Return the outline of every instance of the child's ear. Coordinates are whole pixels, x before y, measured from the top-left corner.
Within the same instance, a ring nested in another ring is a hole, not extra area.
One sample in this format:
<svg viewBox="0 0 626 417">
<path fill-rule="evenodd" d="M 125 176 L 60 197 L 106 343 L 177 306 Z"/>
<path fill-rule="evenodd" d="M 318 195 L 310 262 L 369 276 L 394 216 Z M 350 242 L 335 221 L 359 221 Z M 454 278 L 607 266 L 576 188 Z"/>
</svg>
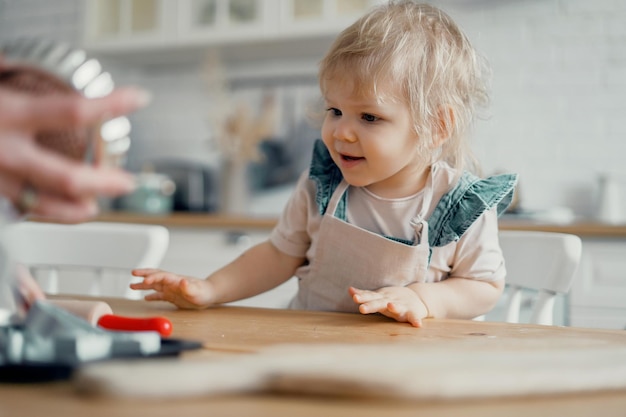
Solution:
<svg viewBox="0 0 626 417">
<path fill-rule="evenodd" d="M 443 144 L 452 134 L 455 118 L 454 112 L 452 108 L 448 106 L 441 106 L 438 111 L 437 117 L 433 131 L 433 142 L 432 144 L 434 149 L 441 147 Z"/>
</svg>

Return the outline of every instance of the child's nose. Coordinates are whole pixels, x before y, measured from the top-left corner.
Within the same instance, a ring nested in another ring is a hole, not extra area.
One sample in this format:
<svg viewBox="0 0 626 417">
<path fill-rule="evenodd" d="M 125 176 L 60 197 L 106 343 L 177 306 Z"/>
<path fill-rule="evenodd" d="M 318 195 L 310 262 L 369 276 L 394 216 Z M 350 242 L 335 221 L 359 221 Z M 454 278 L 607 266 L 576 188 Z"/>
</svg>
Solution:
<svg viewBox="0 0 626 417">
<path fill-rule="evenodd" d="M 342 119 L 337 122 L 335 128 L 334 137 L 338 140 L 344 141 L 352 143 L 357 141 L 357 136 L 352 127 L 351 123 L 346 119 Z"/>
</svg>

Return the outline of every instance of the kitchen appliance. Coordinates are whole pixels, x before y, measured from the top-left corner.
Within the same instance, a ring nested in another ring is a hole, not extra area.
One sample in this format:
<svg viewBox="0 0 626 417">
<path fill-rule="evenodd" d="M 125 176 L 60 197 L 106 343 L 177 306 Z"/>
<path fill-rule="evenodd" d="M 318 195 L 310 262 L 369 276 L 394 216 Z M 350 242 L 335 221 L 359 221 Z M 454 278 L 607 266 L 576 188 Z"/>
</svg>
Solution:
<svg viewBox="0 0 626 417">
<path fill-rule="evenodd" d="M 137 186 L 133 192 L 118 198 L 117 207 L 125 211 L 129 211 L 146 214 L 162 215 L 169 214 L 173 209 L 173 198 L 176 187 L 172 179 L 168 176 L 160 173 L 148 172 L 142 172 L 136 176 L 136 180 Z"/>
<path fill-rule="evenodd" d="M 201 212 L 215 212 L 219 210 L 220 204 L 219 173 L 217 169 L 208 165 L 197 162 L 185 160 L 159 160 L 151 163 L 155 171 L 168 176 L 175 183 L 176 189 L 173 195 L 173 211 Z"/>
<path fill-rule="evenodd" d="M 626 214 L 622 202 L 621 190 L 626 181 L 626 177 L 618 174 L 605 172 L 598 175 L 598 191 L 596 213 L 596 220 L 606 223 L 613 224 L 623 223 L 626 219 Z"/>
</svg>

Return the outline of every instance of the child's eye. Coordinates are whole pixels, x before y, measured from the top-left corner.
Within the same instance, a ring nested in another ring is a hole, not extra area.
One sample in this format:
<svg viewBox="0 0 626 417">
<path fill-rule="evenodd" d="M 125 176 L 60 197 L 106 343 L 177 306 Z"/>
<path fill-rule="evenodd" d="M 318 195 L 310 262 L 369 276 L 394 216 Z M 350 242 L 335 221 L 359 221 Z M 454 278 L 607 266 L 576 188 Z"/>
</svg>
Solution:
<svg viewBox="0 0 626 417">
<path fill-rule="evenodd" d="M 369 114 L 363 114 L 361 118 L 367 122 L 375 122 L 380 119 L 376 116 Z"/>
<path fill-rule="evenodd" d="M 339 109 L 335 108 L 328 108 L 327 111 L 331 113 L 334 116 L 341 116 L 342 114 L 342 113 Z"/>
</svg>

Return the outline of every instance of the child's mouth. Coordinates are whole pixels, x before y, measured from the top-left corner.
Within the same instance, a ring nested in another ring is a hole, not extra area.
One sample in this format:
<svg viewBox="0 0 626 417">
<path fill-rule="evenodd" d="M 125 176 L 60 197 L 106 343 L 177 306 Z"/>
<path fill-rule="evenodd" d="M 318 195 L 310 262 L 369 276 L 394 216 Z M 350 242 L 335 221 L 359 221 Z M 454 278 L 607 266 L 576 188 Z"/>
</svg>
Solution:
<svg viewBox="0 0 626 417">
<path fill-rule="evenodd" d="M 347 155 L 341 154 L 341 158 L 346 161 L 355 161 L 360 160 L 365 158 L 362 157 L 358 157 Z"/>
</svg>

